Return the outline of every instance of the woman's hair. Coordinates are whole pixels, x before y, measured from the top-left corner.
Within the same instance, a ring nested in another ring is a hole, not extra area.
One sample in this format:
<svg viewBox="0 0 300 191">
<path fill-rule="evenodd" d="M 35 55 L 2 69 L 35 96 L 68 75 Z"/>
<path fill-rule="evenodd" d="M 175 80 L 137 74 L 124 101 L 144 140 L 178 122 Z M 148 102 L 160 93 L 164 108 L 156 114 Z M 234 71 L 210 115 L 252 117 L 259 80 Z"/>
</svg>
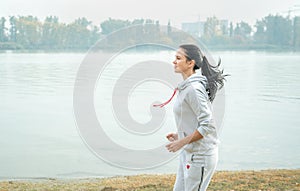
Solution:
<svg viewBox="0 0 300 191">
<path fill-rule="evenodd" d="M 208 60 L 206 56 L 204 55 L 203 54 L 198 46 L 191 44 L 183 44 L 185 45 L 180 45 L 179 48 L 183 49 L 183 50 L 188 61 L 194 60 L 195 61 L 195 65 L 193 69 L 194 70 L 201 68 L 202 75 L 206 77 L 208 81 L 208 85 L 206 91 L 208 92 L 209 100 L 212 102 L 214 99 L 218 89 L 220 89 L 223 87 L 225 78 L 228 75 L 223 75 L 223 70 L 220 70 L 219 67 L 221 63 L 221 59 L 216 66 L 211 65 Z"/>
</svg>

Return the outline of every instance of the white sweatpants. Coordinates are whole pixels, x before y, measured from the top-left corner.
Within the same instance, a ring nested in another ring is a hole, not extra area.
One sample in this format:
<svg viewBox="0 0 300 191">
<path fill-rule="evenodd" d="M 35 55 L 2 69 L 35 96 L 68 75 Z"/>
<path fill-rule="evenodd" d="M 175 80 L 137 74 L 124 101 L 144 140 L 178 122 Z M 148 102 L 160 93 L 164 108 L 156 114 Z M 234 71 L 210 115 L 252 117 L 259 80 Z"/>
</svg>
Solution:
<svg viewBox="0 0 300 191">
<path fill-rule="evenodd" d="M 207 188 L 216 168 L 217 163 L 218 159 L 218 150 L 216 150 L 215 154 L 207 156 L 196 154 L 198 153 L 190 153 L 184 150 L 180 153 L 180 155 L 179 168 L 176 177 L 176 181 L 174 186 L 173 191 L 205 191 Z"/>
</svg>

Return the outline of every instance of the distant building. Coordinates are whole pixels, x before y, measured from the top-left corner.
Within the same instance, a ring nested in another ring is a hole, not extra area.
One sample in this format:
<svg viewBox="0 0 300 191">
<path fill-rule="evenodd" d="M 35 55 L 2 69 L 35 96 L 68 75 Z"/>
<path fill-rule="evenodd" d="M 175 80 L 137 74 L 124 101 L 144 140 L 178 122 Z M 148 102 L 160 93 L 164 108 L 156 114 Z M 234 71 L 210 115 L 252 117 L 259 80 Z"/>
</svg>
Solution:
<svg viewBox="0 0 300 191">
<path fill-rule="evenodd" d="M 192 35 L 197 37 L 201 37 L 203 35 L 204 31 L 204 26 L 205 22 L 197 21 L 199 22 L 192 22 L 182 23 L 182 30 Z"/>
<path fill-rule="evenodd" d="M 201 37 L 204 33 L 205 22 L 199 21 L 197 22 L 190 22 L 182 23 L 182 27 L 181 27 L 183 31 L 187 32 L 192 35 L 197 37 Z M 219 35 L 229 35 L 229 21 L 227 20 L 218 20 L 218 23 L 215 29 L 214 29 L 216 34 Z"/>
<path fill-rule="evenodd" d="M 219 25 L 223 35 L 229 35 L 229 21 L 227 20 L 219 20 Z"/>
</svg>

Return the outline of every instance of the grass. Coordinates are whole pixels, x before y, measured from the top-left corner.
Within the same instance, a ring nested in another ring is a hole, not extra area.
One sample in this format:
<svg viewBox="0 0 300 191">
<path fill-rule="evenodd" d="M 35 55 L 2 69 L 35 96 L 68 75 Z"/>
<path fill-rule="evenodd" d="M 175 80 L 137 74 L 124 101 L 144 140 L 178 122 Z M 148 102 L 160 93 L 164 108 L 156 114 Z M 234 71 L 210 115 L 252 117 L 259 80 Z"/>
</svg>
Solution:
<svg viewBox="0 0 300 191">
<path fill-rule="evenodd" d="M 118 191 L 171 191 L 175 180 L 175 174 L 163 174 L 161 175 L 148 175 L 124 176 L 100 179 L 95 178 L 87 179 L 75 179 L 66 180 L 58 179 L 36 180 L 31 180 L 27 181 L 23 180 L 3 181 L 0 182 L 0 191 Z M 253 171 L 220 171 L 216 172 L 207 191 L 300 191 L 300 169 L 298 170 L 275 170 Z"/>
</svg>

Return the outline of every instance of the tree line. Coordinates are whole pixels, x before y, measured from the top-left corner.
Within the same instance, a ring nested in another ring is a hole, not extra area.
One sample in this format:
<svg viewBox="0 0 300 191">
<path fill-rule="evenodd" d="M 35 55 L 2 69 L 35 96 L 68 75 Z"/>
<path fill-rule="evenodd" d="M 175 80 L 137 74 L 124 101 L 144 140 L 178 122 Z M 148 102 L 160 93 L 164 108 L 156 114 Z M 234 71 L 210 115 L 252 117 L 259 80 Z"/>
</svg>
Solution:
<svg viewBox="0 0 300 191">
<path fill-rule="evenodd" d="M 85 18 L 78 18 L 73 23 L 67 24 L 59 22 L 59 18 L 55 16 L 48 16 L 42 23 L 37 17 L 29 16 L 10 16 L 8 22 L 9 20 L 9 26 L 10 27 L 6 28 L 6 20 L 3 16 L 1 19 L 0 28 L 0 48 L 3 49 L 84 49 L 88 48 L 99 39 L 99 27 L 91 25 L 93 24 Z"/>
<path fill-rule="evenodd" d="M 170 43 L 173 38 L 183 38 L 176 31 L 172 30 L 171 23 L 168 23 L 166 31 L 160 31 L 160 25 L 159 21 L 150 19 L 136 19 L 132 21 L 110 18 L 106 20 L 99 25 L 95 25 L 85 17 L 79 18 L 68 24 L 59 21 L 58 16 L 47 16 L 43 22 L 36 17 L 32 16 L 11 16 L 7 19 L 3 16 L 0 20 L 0 49 L 4 50 L 13 49 L 39 49 L 60 50 L 65 49 L 74 50 L 78 49 L 85 50 L 95 44 L 98 40 L 115 31 L 122 28 L 132 26 L 141 26 L 131 31 L 127 29 L 126 34 L 121 35 L 110 44 L 111 48 L 121 45 L 125 38 L 127 43 L 133 37 L 143 40 L 147 38 L 153 42 L 165 43 L 166 42 Z M 242 21 L 234 25 L 231 22 L 228 27 L 215 17 L 210 17 L 206 19 L 201 36 L 194 36 L 199 39 L 205 44 L 213 47 L 232 48 L 251 48 L 255 49 L 262 48 L 276 48 L 296 50 L 300 50 L 300 17 L 289 18 L 278 15 L 269 15 L 257 21 L 253 28 L 247 23 Z M 160 34 L 167 33 L 164 35 Z"/>
<path fill-rule="evenodd" d="M 300 49 L 300 17 L 289 18 L 278 15 L 269 15 L 259 20 L 257 20 L 253 28 L 247 23 L 242 21 L 238 23 L 234 26 L 231 22 L 228 29 L 222 25 L 220 25 L 220 21 L 215 17 L 212 17 L 207 19 L 204 25 L 204 33 L 201 38 L 206 44 L 218 46 L 219 45 L 230 47 L 242 47 L 258 49 L 261 48 L 270 48 L 298 50 Z"/>
</svg>

